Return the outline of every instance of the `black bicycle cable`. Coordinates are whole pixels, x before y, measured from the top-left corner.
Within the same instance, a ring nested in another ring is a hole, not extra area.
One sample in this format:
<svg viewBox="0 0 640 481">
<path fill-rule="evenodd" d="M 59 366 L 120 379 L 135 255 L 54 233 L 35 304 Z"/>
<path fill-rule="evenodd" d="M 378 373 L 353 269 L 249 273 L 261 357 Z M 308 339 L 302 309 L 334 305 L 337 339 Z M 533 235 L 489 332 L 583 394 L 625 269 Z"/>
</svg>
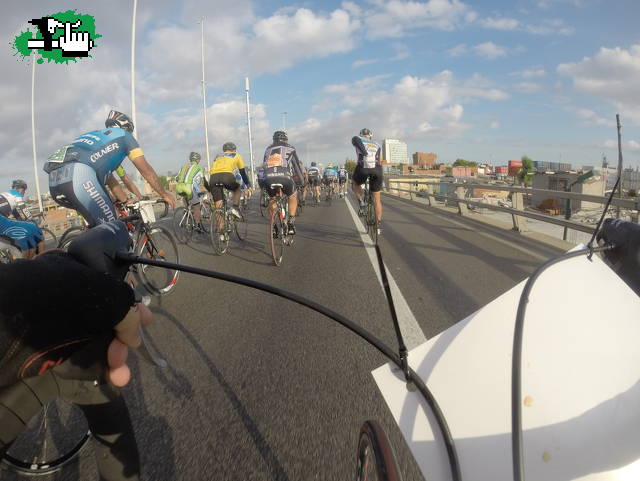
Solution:
<svg viewBox="0 0 640 481">
<path fill-rule="evenodd" d="M 613 249 L 612 245 L 593 248 L 593 243 L 603 223 L 616 190 L 621 182 L 619 175 L 605 205 L 602 215 L 586 248 L 570 252 L 549 261 L 537 268 L 527 281 L 524 287 L 519 300 L 514 330 L 512 354 L 512 369 L 511 376 L 512 380 L 511 399 L 512 425 L 512 457 L 514 481 L 525 481 L 522 424 L 522 407 L 521 403 L 522 391 L 522 354 L 524 323 L 526 311 L 533 285 L 543 272 L 552 266 L 566 260 L 581 256 L 586 254 L 589 260 L 595 252 L 602 252 Z"/>
<path fill-rule="evenodd" d="M 131 253 L 117 252 L 114 259 L 130 264 L 142 264 L 190 273 L 233 283 L 256 289 L 284 298 L 313 310 L 335 321 L 369 343 L 401 369 L 403 369 L 403 365 L 399 356 L 386 344 L 368 331 L 336 312 L 316 302 L 291 292 L 256 281 L 238 276 L 196 267 L 136 256 Z M 452 436 L 441 409 L 432 393 L 411 367 L 407 366 L 407 380 L 413 383 L 418 389 L 431 409 L 442 434 L 449 460 L 453 481 L 461 481 L 460 467 Z"/>
</svg>

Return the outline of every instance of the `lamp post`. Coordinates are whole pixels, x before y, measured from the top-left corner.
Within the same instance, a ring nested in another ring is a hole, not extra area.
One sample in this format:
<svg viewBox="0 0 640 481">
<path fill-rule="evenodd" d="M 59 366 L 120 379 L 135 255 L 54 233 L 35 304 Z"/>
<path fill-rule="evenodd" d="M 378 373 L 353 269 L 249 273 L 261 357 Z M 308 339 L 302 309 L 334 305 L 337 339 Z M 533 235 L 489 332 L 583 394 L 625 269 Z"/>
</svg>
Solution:
<svg viewBox="0 0 640 481">
<path fill-rule="evenodd" d="M 246 106 L 247 117 L 248 137 L 250 156 L 251 183 L 255 182 L 254 181 L 254 161 L 252 143 L 251 123 L 250 116 L 250 89 L 249 78 L 245 77 Z"/>
<path fill-rule="evenodd" d="M 43 212 L 43 206 L 41 193 L 40 188 L 38 171 L 37 166 L 36 144 L 35 135 L 35 101 L 34 97 L 35 89 L 35 70 L 36 60 L 34 54 L 34 58 L 32 61 L 32 80 L 31 103 L 31 112 L 32 134 L 33 163 L 34 167 L 34 171 L 37 195 L 39 208 L 41 213 Z"/>
<path fill-rule="evenodd" d="M 204 52 L 204 17 L 201 17 L 200 21 L 201 27 L 201 57 L 202 75 L 201 84 L 202 88 L 203 108 L 204 125 L 205 135 L 205 144 L 207 163 L 208 172 L 211 172 L 210 157 L 209 146 L 208 131 L 207 116 L 206 93 L 205 73 Z"/>
</svg>

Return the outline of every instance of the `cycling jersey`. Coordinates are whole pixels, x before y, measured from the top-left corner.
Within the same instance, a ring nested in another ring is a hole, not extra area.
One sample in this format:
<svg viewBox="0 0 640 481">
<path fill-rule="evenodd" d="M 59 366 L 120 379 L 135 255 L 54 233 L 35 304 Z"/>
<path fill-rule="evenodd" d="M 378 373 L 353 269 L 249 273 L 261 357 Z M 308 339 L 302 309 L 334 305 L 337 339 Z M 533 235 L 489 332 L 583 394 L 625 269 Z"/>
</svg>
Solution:
<svg viewBox="0 0 640 481">
<path fill-rule="evenodd" d="M 295 148 L 289 144 L 283 143 L 274 143 L 268 147 L 265 151 L 263 162 L 263 166 L 266 174 L 266 178 L 275 177 L 289 176 L 293 178 L 296 184 L 301 185 L 304 183 L 304 176 L 302 167 Z"/>
<path fill-rule="evenodd" d="M 364 168 L 374 168 L 381 165 L 381 161 L 380 156 L 381 152 L 381 148 L 380 144 L 365 137 L 355 136 L 352 139 L 352 144 L 355 147 L 357 155 L 357 166 Z"/>
<path fill-rule="evenodd" d="M 311 178 L 316 178 L 320 177 L 320 171 L 318 167 L 314 166 L 307 168 L 308 177 L 309 176 Z"/>
<path fill-rule="evenodd" d="M 246 173 L 245 166 L 242 156 L 235 152 L 224 152 L 224 153 L 216 157 L 211 167 L 210 174 L 230 173 L 233 174 L 235 169 L 238 169 L 244 182 L 249 187 L 251 184 Z"/>
<path fill-rule="evenodd" d="M 325 168 L 323 172 L 323 177 L 337 177 L 337 172 L 332 168 Z"/>
<path fill-rule="evenodd" d="M 344 178 L 346 179 L 347 175 L 347 173 L 346 169 L 343 168 L 338 171 L 338 175 L 341 179 Z"/>
<path fill-rule="evenodd" d="M 50 173 L 68 162 L 78 162 L 89 166 L 96 172 L 96 176 L 101 185 L 105 184 L 109 175 L 120 166 L 124 158 L 128 156 L 131 160 L 144 155 L 137 142 L 130 132 L 116 127 L 112 127 L 107 129 L 85 133 L 76 138 L 72 143 L 59 149 L 49 157 L 48 161 L 44 168 L 45 172 Z"/>
<path fill-rule="evenodd" d="M 16 190 L 12 189 L 8 191 L 0 194 L 0 214 L 6 217 L 13 216 L 19 220 L 26 220 L 32 218 L 30 211 L 24 207 L 24 195 Z"/>
<path fill-rule="evenodd" d="M 203 178 L 204 172 L 202 167 L 195 162 L 190 162 L 182 166 L 182 167 L 176 178 L 177 182 L 186 184 L 190 185 L 195 188 L 201 184 Z"/>
<path fill-rule="evenodd" d="M 263 166 L 262 165 L 258 167 L 256 173 L 257 171 L 257 177 L 259 181 L 260 181 L 264 180 L 265 174 L 265 170 Z"/>
</svg>

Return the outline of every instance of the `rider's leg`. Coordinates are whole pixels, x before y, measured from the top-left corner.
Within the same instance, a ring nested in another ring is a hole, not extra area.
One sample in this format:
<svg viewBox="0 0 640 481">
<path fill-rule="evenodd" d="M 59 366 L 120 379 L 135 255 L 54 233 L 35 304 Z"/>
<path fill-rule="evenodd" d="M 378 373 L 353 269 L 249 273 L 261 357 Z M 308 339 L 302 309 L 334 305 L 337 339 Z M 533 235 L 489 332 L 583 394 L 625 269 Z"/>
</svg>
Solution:
<svg viewBox="0 0 640 481">
<path fill-rule="evenodd" d="M 379 223 L 382 219 L 382 210 L 381 193 L 379 192 L 372 192 L 372 198 L 374 202 L 375 211 L 376 217 L 377 222 Z"/>
</svg>

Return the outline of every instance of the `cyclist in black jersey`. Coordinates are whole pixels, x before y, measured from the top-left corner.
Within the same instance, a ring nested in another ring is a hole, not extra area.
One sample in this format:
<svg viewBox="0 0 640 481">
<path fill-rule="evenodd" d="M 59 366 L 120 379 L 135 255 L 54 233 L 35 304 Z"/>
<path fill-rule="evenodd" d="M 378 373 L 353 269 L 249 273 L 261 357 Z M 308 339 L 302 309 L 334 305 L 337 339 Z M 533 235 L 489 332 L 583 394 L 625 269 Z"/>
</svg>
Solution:
<svg viewBox="0 0 640 481">
<path fill-rule="evenodd" d="M 381 195 L 383 176 L 381 161 L 381 148 L 380 144 L 372 140 L 372 132 L 367 128 L 362 128 L 358 137 L 357 135 L 352 138 L 352 145 L 355 147 L 357 156 L 357 164 L 352 176 L 352 188 L 359 201 L 361 211 L 364 206 L 364 194 L 361 186 L 369 177 L 369 186 L 374 203 L 378 234 L 380 236 L 380 224 L 382 217 L 382 208 Z"/>
</svg>

